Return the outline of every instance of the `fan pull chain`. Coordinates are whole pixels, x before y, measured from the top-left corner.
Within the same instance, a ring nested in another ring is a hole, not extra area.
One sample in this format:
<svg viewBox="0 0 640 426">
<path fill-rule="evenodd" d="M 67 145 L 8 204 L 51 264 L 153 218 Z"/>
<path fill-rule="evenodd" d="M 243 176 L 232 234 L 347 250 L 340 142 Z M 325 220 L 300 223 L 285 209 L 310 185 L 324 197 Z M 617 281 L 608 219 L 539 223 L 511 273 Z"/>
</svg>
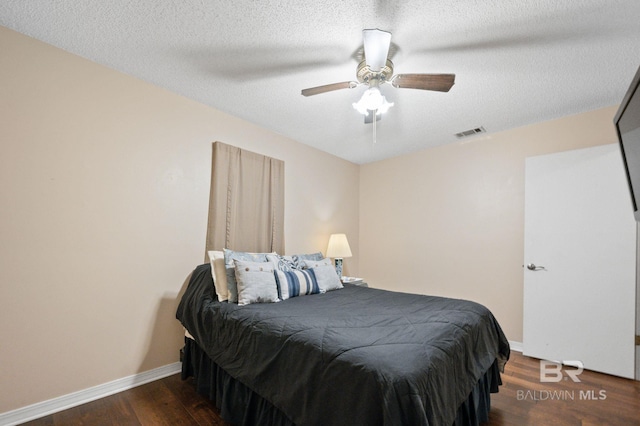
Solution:
<svg viewBox="0 0 640 426">
<path fill-rule="evenodd" d="M 377 125 L 376 127 L 377 117 L 377 109 L 372 111 L 373 117 L 373 143 L 375 146 L 376 142 L 376 133 Z"/>
</svg>

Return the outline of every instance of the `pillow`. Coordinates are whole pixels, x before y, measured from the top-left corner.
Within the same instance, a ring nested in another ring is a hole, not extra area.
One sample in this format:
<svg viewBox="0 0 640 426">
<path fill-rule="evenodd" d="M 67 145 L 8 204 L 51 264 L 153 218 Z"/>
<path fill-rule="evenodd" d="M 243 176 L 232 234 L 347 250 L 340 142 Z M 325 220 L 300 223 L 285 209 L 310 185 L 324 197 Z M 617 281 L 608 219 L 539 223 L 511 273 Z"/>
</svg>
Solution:
<svg viewBox="0 0 640 426">
<path fill-rule="evenodd" d="M 285 300 L 294 297 L 306 295 L 323 293 L 319 286 L 314 273 L 312 270 L 299 270 L 285 271 L 275 270 L 275 277 L 277 285 L 278 296 L 281 300 Z"/>
<path fill-rule="evenodd" d="M 304 269 L 308 269 L 315 268 L 321 266 L 334 266 L 329 258 L 322 258 L 324 259 L 316 260 L 305 260 L 303 261 L 303 265 Z"/>
<path fill-rule="evenodd" d="M 282 256 L 278 254 L 267 254 L 266 256 L 268 261 L 274 265 L 275 269 L 283 271 L 290 271 L 299 269 L 291 256 Z"/>
<path fill-rule="evenodd" d="M 214 283 L 214 287 L 219 301 L 227 301 L 228 299 L 227 278 L 224 257 L 224 253 L 221 251 L 208 251 L 211 267 L 211 271 Z"/>
<path fill-rule="evenodd" d="M 267 260 L 266 256 L 269 254 L 276 254 L 275 252 L 267 253 L 255 253 L 236 251 L 225 248 L 223 248 L 224 254 L 225 264 L 233 267 L 233 261 L 238 260 L 254 262 L 266 262 Z"/>
<path fill-rule="evenodd" d="M 235 251 L 224 248 L 224 259 L 226 271 L 226 275 L 228 296 L 228 301 L 234 303 L 238 302 L 238 295 L 236 278 L 234 260 L 248 261 L 253 262 L 267 262 L 266 253 L 252 253 Z"/>
<path fill-rule="evenodd" d="M 304 268 L 303 261 L 308 260 L 320 260 L 324 258 L 324 255 L 320 252 L 315 252 L 317 253 L 305 254 L 301 254 L 293 255 L 292 258 L 297 267 L 297 269 L 302 269 Z"/>
<path fill-rule="evenodd" d="M 251 262 L 234 260 L 234 266 L 237 283 L 238 299 L 238 305 L 245 305 L 255 303 L 270 303 L 279 301 L 278 294 L 274 272 L 274 266 L 269 262 Z"/>
<path fill-rule="evenodd" d="M 329 259 L 325 259 L 321 262 L 315 261 L 306 261 L 308 265 L 313 265 L 317 264 L 319 266 L 313 266 L 306 271 L 312 271 L 315 275 L 318 285 L 322 293 L 333 290 L 342 289 L 343 285 L 338 276 L 335 269 L 331 264 Z M 323 261 L 327 260 L 328 264 Z"/>
</svg>

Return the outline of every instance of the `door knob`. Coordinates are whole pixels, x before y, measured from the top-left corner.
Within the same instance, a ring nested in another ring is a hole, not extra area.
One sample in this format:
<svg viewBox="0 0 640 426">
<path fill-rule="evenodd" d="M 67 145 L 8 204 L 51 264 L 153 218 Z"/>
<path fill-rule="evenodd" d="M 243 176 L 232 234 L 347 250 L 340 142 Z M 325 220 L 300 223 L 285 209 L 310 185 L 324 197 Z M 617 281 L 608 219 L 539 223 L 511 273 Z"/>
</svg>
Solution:
<svg viewBox="0 0 640 426">
<path fill-rule="evenodd" d="M 538 266 L 532 263 L 526 265 L 527 269 L 531 270 L 532 271 L 545 270 L 547 269 L 543 266 Z"/>
</svg>

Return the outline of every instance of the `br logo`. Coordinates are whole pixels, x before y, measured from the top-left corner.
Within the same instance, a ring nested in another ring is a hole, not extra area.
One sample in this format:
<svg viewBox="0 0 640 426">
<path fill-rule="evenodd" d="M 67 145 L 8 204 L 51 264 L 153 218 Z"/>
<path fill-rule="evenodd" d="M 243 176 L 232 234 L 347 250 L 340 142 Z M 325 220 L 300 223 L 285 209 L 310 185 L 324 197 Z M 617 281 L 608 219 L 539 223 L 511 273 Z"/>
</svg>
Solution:
<svg viewBox="0 0 640 426">
<path fill-rule="evenodd" d="M 580 382 L 579 375 L 583 372 L 584 368 L 582 361 L 568 360 L 559 362 L 553 361 L 540 360 L 540 382 L 559 382 L 563 380 L 569 378 L 574 382 Z M 565 368 L 566 365 L 572 368 Z"/>
</svg>

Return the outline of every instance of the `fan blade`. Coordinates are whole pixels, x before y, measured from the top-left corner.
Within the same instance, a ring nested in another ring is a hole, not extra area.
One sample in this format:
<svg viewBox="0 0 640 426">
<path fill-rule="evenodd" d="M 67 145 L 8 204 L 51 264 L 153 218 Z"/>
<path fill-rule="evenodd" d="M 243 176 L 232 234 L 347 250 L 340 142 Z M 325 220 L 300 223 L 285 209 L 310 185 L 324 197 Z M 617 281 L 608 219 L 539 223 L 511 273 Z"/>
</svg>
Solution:
<svg viewBox="0 0 640 426">
<path fill-rule="evenodd" d="M 304 89 L 300 92 L 304 96 L 311 96 L 341 89 L 354 88 L 359 84 L 352 81 L 348 81 L 344 82 L 330 84 L 311 88 Z"/>
<path fill-rule="evenodd" d="M 391 37 L 391 33 L 376 29 L 365 29 L 363 32 L 363 37 L 365 57 L 366 63 L 373 72 L 379 72 L 386 64 L 387 58 L 389 50 Z"/>
<path fill-rule="evenodd" d="M 437 91 L 448 92 L 454 84 L 455 78 L 455 74 L 398 74 L 392 78 L 391 83 L 395 88 L 406 88 Z"/>
</svg>

